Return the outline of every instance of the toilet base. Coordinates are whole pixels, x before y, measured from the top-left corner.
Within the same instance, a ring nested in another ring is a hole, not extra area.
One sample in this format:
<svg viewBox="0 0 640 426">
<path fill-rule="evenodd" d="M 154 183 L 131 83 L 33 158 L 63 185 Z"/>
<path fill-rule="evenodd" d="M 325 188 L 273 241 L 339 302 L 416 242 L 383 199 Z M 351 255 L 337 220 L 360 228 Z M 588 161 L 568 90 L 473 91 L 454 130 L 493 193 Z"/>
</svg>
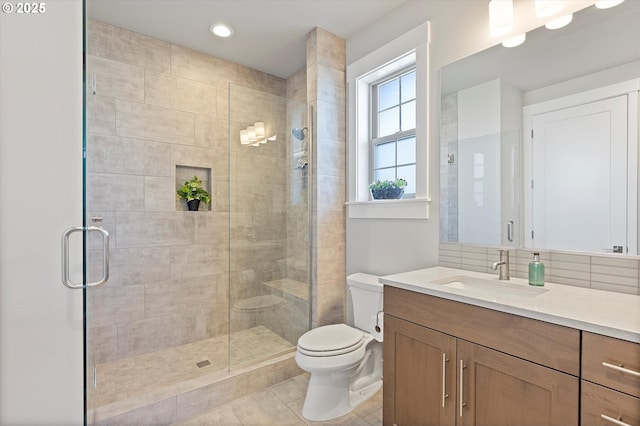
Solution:
<svg viewBox="0 0 640 426">
<path fill-rule="evenodd" d="M 312 421 L 324 421 L 337 418 L 346 414 L 352 411 L 359 405 L 367 400 L 377 392 L 382 386 L 382 378 L 361 388 L 356 391 L 351 391 L 349 384 L 349 377 L 338 378 L 333 375 L 327 375 L 311 374 L 306 396 L 302 411 L 302 414 L 305 419 Z"/>
</svg>

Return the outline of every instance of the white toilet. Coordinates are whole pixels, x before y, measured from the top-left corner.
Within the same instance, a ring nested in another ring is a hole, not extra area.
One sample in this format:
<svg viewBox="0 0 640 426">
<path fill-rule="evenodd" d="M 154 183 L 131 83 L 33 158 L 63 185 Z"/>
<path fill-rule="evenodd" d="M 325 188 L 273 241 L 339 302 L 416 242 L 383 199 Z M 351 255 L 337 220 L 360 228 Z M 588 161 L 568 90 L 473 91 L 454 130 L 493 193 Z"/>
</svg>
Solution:
<svg viewBox="0 0 640 426">
<path fill-rule="evenodd" d="M 348 318 L 353 317 L 353 326 L 345 324 L 333 324 L 312 329 L 299 338 L 295 358 L 299 367 L 311 374 L 302 413 L 305 418 L 312 421 L 322 421 L 339 417 L 351 411 L 378 391 L 382 387 L 383 287 L 376 276 L 360 273 L 347 276 L 347 290 Z"/>
</svg>

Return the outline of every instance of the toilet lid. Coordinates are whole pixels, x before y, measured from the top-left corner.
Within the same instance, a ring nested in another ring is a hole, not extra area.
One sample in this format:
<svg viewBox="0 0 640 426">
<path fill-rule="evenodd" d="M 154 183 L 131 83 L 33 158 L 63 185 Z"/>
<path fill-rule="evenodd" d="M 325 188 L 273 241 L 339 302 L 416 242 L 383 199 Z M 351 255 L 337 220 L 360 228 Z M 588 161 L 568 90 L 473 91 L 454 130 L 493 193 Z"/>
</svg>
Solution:
<svg viewBox="0 0 640 426">
<path fill-rule="evenodd" d="M 344 324 L 336 324 L 319 327 L 309 331 L 299 338 L 298 343 L 298 351 L 304 354 L 312 356 L 333 356 L 351 352 L 359 348 L 364 343 L 364 336 L 363 332 Z"/>
</svg>

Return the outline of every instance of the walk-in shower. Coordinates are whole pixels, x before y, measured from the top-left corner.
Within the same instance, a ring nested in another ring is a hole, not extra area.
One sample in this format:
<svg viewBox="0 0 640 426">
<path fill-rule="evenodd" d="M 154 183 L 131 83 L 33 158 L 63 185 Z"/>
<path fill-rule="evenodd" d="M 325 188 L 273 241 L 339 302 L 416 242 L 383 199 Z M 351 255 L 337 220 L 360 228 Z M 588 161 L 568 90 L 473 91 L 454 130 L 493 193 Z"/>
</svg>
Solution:
<svg viewBox="0 0 640 426">
<path fill-rule="evenodd" d="M 310 114 L 306 103 L 285 98 L 285 80 L 98 21 L 87 22 L 87 80 L 97 83 L 86 91 L 86 217 L 98 215 L 111 235 L 111 278 L 106 285 L 86 292 L 87 403 L 89 424 L 119 424 L 153 418 L 159 423 L 171 423 L 268 381 L 253 368 L 266 369 L 270 360 L 281 360 L 294 353 L 297 338 L 310 328 L 310 195 L 309 188 Z M 176 189 L 195 174 L 211 194 L 211 203 L 191 212 L 176 196 Z M 88 277 L 101 274 L 99 241 L 89 241 L 87 248 Z M 259 135 L 252 144 L 241 143 L 240 131 L 259 124 Z M 253 88 L 243 87 L 243 74 L 261 77 Z M 293 359 L 279 370 L 282 376 L 294 364 Z M 307 162 L 303 168 L 296 167 L 302 157 Z M 232 384 L 219 384 L 228 378 L 237 380 Z"/>
</svg>

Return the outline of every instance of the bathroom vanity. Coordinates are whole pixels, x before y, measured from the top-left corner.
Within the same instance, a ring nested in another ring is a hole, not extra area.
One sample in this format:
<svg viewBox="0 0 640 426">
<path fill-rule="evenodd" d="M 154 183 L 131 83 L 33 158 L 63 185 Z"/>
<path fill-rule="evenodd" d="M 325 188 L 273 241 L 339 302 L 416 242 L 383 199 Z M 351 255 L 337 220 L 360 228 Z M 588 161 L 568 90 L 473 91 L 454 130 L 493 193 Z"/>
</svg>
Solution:
<svg viewBox="0 0 640 426">
<path fill-rule="evenodd" d="M 608 424 L 621 425 L 640 425 L 640 297 L 552 284 L 539 288 L 528 286 L 525 280 L 500 281 L 493 275 L 440 267 L 381 277 L 384 288 L 385 331 L 384 358 L 384 425 L 577 425 Z"/>
</svg>

